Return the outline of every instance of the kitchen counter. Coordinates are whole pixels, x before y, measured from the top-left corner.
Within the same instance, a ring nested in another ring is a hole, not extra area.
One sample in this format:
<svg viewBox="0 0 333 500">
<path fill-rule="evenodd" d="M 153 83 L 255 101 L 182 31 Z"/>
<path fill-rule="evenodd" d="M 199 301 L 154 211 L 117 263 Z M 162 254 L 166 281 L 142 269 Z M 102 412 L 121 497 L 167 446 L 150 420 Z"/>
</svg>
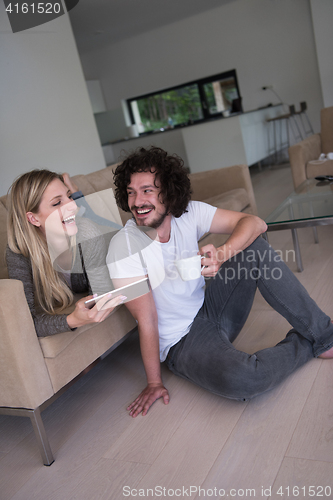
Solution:
<svg viewBox="0 0 333 500">
<path fill-rule="evenodd" d="M 271 154 L 270 148 L 273 143 L 273 137 L 267 120 L 283 113 L 283 105 L 281 104 L 246 112 L 232 114 L 227 117 L 219 116 L 211 119 L 152 133 L 143 134 L 138 137 L 119 139 L 102 145 L 107 165 L 119 161 L 119 157 L 140 146 L 147 147 L 154 145 L 181 156 L 191 172 L 196 172 L 238 164 L 244 164 L 251 165 L 263 159 Z"/>
</svg>

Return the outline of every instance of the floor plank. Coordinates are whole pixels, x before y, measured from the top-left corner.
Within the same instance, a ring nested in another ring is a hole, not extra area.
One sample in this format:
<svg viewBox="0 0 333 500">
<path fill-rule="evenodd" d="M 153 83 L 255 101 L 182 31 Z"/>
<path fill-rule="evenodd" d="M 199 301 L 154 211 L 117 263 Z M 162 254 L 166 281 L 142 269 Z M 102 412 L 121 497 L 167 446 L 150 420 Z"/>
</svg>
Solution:
<svg viewBox="0 0 333 500">
<path fill-rule="evenodd" d="M 273 485 L 267 485 L 272 487 L 272 494 L 268 497 L 272 500 L 281 500 L 281 498 L 297 498 L 301 499 L 320 498 L 333 498 L 333 463 L 321 462 L 313 460 L 304 460 L 287 457 L 283 462 L 277 477 Z M 280 496 L 282 492 L 285 496 Z"/>
<path fill-rule="evenodd" d="M 89 474 L 79 475 L 79 480 L 71 481 L 71 477 L 77 474 L 75 470 L 68 470 L 67 473 L 57 474 L 58 481 L 53 480 L 52 483 L 45 478 L 45 472 L 43 475 L 46 480 L 44 488 L 44 497 L 41 486 L 43 478 L 29 487 L 30 496 L 31 500 L 40 500 L 47 498 L 47 500 L 108 500 L 122 498 L 127 485 L 130 481 L 135 485 L 145 473 L 149 466 L 136 463 L 123 462 L 101 459 L 96 462 L 92 462 Z M 12 500 L 27 500 L 25 491 L 22 490 L 12 497 Z"/>
<path fill-rule="evenodd" d="M 274 390 L 252 399 L 242 414 L 230 437 L 218 457 L 202 485 L 203 489 L 216 488 L 222 488 L 228 492 L 234 489 L 254 489 L 258 492 L 263 484 L 272 485 L 284 457 L 285 453 L 319 368 L 321 361 L 313 360 L 295 373 L 286 381 Z M 198 494 L 195 498 L 200 498 Z"/>
<path fill-rule="evenodd" d="M 333 364 L 332 360 L 322 360 L 322 364 L 298 424 L 286 453 L 286 457 L 301 458 L 329 462 L 333 463 Z"/>
<path fill-rule="evenodd" d="M 76 493 L 70 500 L 90 500 L 98 498 L 98 500 L 106 500 L 126 498 L 130 492 L 133 499 L 132 493 L 137 497 L 137 485 L 139 481 L 145 474 L 149 468 L 149 465 L 130 462 L 122 462 L 113 460 L 101 459 L 95 466 L 83 482 L 78 485 Z M 95 495 L 98 491 L 98 496 Z"/>
<path fill-rule="evenodd" d="M 289 163 L 278 167 L 266 168 L 259 172 L 254 169 L 250 169 L 252 183 L 255 195 L 259 216 L 265 219 L 284 199 L 290 195 L 293 190 L 293 186 L 291 170 Z"/>
<path fill-rule="evenodd" d="M 145 418 L 141 416 L 136 417 L 131 425 L 127 429 L 103 456 L 105 458 L 110 458 L 124 461 L 128 461 L 152 464 L 158 456 L 191 409 L 191 403 L 193 399 L 197 397 L 199 390 L 196 386 L 178 377 L 170 376 L 168 382 L 167 386 L 170 393 L 170 404 L 164 405 L 161 400 L 156 402 Z"/>
<path fill-rule="evenodd" d="M 245 325 L 243 329 L 242 336 L 239 336 L 234 343 L 234 346 L 238 349 L 251 354 L 255 353 L 258 350 L 274 346 L 279 342 L 284 339 L 291 327 L 287 321 L 269 306 L 268 310 L 261 311 L 257 321 L 253 321 L 249 326 Z"/>
<path fill-rule="evenodd" d="M 189 488 L 193 485 L 202 483 L 246 407 L 247 403 L 228 400 L 209 393 L 200 389 L 196 398 L 192 403 L 190 411 L 153 464 L 141 482 L 138 487 L 144 489 L 151 488 L 157 484 L 161 484 L 168 489 L 176 489 Z"/>
<path fill-rule="evenodd" d="M 5 454 L 9 452 L 23 440 L 28 435 L 32 432 L 32 427 L 29 418 L 16 417 L 0 415 L 0 426 L 1 430 L 0 437 L 0 447 L 1 453 Z"/>
</svg>

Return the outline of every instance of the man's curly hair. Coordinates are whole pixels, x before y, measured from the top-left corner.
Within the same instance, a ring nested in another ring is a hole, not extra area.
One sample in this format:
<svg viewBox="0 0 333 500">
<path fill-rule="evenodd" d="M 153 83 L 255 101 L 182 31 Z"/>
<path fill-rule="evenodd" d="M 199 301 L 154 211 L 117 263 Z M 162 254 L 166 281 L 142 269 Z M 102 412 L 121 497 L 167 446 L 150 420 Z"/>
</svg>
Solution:
<svg viewBox="0 0 333 500">
<path fill-rule="evenodd" d="M 153 146 L 148 149 L 143 148 L 139 148 L 133 153 L 128 156 L 114 171 L 115 195 L 117 205 L 124 211 L 129 212 L 127 188 L 130 183 L 132 173 L 145 172 L 151 172 L 155 174 L 155 184 L 158 179 L 161 201 L 166 206 L 167 212 L 177 218 L 181 216 L 185 212 L 191 197 L 191 187 L 189 178 L 182 159 L 178 156 L 174 154 L 170 155 L 162 149 Z"/>
</svg>

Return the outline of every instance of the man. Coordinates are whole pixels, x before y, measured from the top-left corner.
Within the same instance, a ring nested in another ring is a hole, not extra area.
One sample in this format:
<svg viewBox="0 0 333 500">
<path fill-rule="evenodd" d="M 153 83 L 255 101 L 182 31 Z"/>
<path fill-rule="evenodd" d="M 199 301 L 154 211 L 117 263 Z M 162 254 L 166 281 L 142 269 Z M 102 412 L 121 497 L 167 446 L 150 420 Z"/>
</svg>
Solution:
<svg viewBox="0 0 333 500">
<path fill-rule="evenodd" d="M 328 316 L 322 312 L 293 274 L 264 239 L 259 237 L 266 229 L 266 223 L 257 216 L 215 208 L 204 203 L 190 201 L 190 183 L 181 159 L 158 148 L 153 147 L 147 150 L 142 148 L 128 157 L 115 171 L 116 200 L 119 207 L 132 213 L 133 217 L 111 242 L 108 255 L 108 265 L 111 277 L 116 287 L 149 275 L 152 291 L 126 304 L 138 323 L 141 351 L 147 378 L 147 386 L 128 408 L 131 416 L 145 415 L 152 404 L 160 397 L 166 405 L 169 401 L 169 395 L 161 380 L 160 361 L 164 361 L 173 372 L 216 394 L 239 400 L 247 400 L 274 387 L 295 370 L 315 356 L 333 357 L 333 326 Z M 284 340 L 275 346 L 249 355 L 234 348 L 232 343 L 240 332 L 249 314 L 257 287 L 269 304 L 287 319 L 293 327 Z M 199 252 L 202 256 L 202 277 L 189 281 L 182 281 L 174 264 L 176 259 L 193 256 Z M 230 235 L 226 243 L 218 248 L 209 244 L 198 249 L 198 241 L 206 232 Z M 158 236 L 154 239 L 148 232 L 143 233 L 138 229 L 152 227 Z M 204 277 L 212 277 L 205 290 Z"/>
</svg>

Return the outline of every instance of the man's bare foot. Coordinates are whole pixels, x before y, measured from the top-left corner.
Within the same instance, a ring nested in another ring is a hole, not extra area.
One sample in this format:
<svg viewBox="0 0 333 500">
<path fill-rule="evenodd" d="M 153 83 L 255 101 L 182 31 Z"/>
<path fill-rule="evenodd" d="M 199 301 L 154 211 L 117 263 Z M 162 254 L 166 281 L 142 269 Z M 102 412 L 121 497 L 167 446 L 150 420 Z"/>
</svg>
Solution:
<svg viewBox="0 0 333 500">
<path fill-rule="evenodd" d="M 327 351 L 326 351 L 317 357 L 325 359 L 329 359 L 333 358 L 333 347 L 331 348 Z"/>
<path fill-rule="evenodd" d="M 318 356 L 319 358 L 328 359 L 332 359 L 333 357 L 333 347 L 331 348 L 320 355 Z M 331 323 L 333 323 L 333 320 L 331 320 Z"/>
</svg>

